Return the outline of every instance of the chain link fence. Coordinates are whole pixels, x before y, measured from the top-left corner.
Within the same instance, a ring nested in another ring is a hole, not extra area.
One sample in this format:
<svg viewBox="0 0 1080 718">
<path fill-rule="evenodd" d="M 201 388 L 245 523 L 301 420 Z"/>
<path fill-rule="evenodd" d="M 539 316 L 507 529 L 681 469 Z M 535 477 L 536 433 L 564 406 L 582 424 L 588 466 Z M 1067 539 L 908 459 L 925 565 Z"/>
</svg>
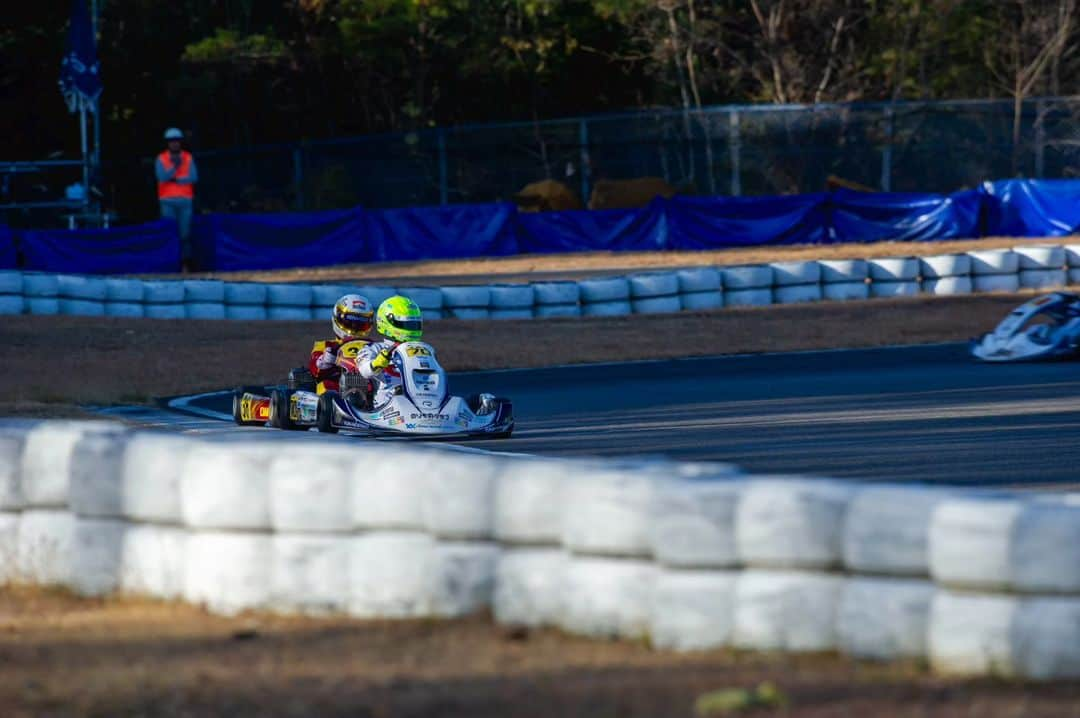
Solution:
<svg viewBox="0 0 1080 718">
<path fill-rule="evenodd" d="M 1038 98 L 1023 102 L 1017 126 L 1012 100 L 801 106 L 727 106 L 692 111 L 662 110 L 525 123 L 465 126 L 297 144 L 196 152 L 200 172 L 199 201 L 202 211 L 250 212 L 331 209 L 360 205 L 375 208 L 509 200 L 528 183 L 548 178 L 564 182 L 587 202 L 595 180 L 659 176 L 684 194 L 749 195 L 804 193 L 824 190 L 831 176 L 883 191 L 947 192 L 974 187 L 986 180 L 1012 177 L 1061 178 L 1080 176 L 1080 98 Z M 147 181 L 129 191 L 152 194 L 152 172 L 146 164 Z"/>
</svg>

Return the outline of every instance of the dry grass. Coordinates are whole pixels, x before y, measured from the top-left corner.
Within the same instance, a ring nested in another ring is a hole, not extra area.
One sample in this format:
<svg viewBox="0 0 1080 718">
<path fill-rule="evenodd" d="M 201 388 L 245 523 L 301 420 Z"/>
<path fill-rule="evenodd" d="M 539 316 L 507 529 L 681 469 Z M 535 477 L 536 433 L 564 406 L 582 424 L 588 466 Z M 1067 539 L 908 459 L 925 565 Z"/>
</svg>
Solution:
<svg viewBox="0 0 1080 718">
<path fill-rule="evenodd" d="M 78 600 L 57 591 L 7 589 L 0 597 L 0 708 L 2 715 L 149 715 L 172 716 L 233 715 L 288 716 L 523 716 L 690 716 L 696 695 L 721 687 L 752 687 L 764 680 L 773 680 L 791 701 L 786 710 L 753 714 L 822 718 L 828 716 L 1055 717 L 1080 715 L 1080 683 L 1041 686 L 985 681 L 972 683 L 931 677 L 916 664 L 873 665 L 827 655 L 785 656 L 718 651 L 686 655 L 655 652 L 640 644 L 585 640 L 550 631 L 508 634 L 481 617 L 458 621 L 363 622 L 339 618 L 309 619 L 254 615 L 237 618 L 216 617 L 184 605 L 120 599 Z"/>
<path fill-rule="evenodd" d="M 645 316 L 484 322 L 449 320 L 428 323 L 425 338 L 440 349 L 440 358 L 450 371 L 727 354 L 962 341 L 991 327 L 1024 297 L 1004 295 L 824 303 Z M 5 317 L 0 353 L 0 413 L 30 415 L 79 411 L 67 405 L 141 403 L 153 397 L 215 390 L 242 384 L 279 383 L 289 368 L 304 363 L 313 340 L 326 336 L 325 322 L 282 322 L 162 321 L 111 318 L 55 317 L 44 327 L 37 316 Z M 58 368 L 42 370 L 42 358 L 56 358 Z"/>
<path fill-rule="evenodd" d="M 796 260 L 871 258 L 898 256 L 921 256 L 962 252 L 976 249 L 1007 248 L 1022 244 L 1069 244 L 1074 238 L 1034 238 L 992 237 L 979 239 L 926 242 L 889 242 L 822 245 L 763 246 L 703 251 L 642 252 L 594 252 L 426 261 L 402 263 L 379 263 L 266 271 L 250 271 L 199 275 L 233 280 L 274 281 L 349 282 L 405 286 L 411 284 L 463 284 L 494 281 L 527 281 L 678 267 L 731 265 Z"/>
</svg>

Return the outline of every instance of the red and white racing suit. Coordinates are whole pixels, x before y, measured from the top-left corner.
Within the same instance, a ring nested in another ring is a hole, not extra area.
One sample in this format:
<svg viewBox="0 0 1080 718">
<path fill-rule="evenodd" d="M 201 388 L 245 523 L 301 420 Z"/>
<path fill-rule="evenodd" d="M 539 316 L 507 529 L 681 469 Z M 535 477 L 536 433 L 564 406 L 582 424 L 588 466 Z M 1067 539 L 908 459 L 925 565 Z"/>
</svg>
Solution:
<svg viewBox="0 0 1080 718">
<path fill-rule="evenodd" d="M 328 368 L 320 369 L 317 363 L 328 347 L 336 353 L 341 345 L 359 339 L 355 337 L 348 337 L 344 339 L 331 339 L 315 342 L 311 351 L 307 367 L 317 381 L 317 393 L 321 394 L 328 390 L 339 391 L 339 380 L 342 370 L 339 366 L 333 366 Z"/>
<path fill-rule="evenodd" d="M 398 342 L 386 339 L 381 341 L 373 342 L 367 345 L 357 356 L 357 365 L 362 376 L 371 380 L 376 384 L 372 399 L 374 406 L 380 406 L 389 400 L 394 394 L 397 387 L 401 385 L 402 381 L 400 374 L 392 361 L 386 368 L 381 370 L 372 367 L 371 362 L 381 353 L 392 349 L 397 346 Z"/>
</svg>

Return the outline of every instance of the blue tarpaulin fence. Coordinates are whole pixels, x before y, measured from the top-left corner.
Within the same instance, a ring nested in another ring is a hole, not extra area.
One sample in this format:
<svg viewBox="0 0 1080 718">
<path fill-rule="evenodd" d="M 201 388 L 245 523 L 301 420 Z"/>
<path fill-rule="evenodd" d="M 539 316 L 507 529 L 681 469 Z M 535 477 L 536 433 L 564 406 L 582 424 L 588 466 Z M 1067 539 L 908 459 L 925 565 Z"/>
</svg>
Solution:
<svg viewBox="0 0 1080 718">
<path fill-rule="evenodd" d="M 994 236 L 1063 236 L 1080 230 L 1080 180 L 1003 180 L 953 194 L 839 192 L 788 196 L 658 198 L 640 209 L 520 213 L 513 204 L 501 203 L 380 210 L 355 209 L 304 213 L 258 214 L 209 214 L 196 217 L 193 230 L 194 256 L 203 271 L 224 271 L 576 251 L 700 250 L 765 245 L 890 241 L 926 241 Z M 88 273 L 150 273 L 175 271 L 179 265 L 179 244 L 174 223 L 164 221 L 107 230 L 25 231 L 14 239 L 26 269 Z M 10 233 L 0 227 L 0 266 L 16 266 Z"/>
</svg>

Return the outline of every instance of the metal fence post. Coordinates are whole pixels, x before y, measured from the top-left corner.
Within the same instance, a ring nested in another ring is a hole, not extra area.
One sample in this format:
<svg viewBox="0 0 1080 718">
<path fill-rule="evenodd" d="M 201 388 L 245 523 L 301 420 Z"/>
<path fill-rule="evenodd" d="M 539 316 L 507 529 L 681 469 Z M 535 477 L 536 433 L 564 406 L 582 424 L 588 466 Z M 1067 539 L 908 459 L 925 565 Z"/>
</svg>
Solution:
<svg viewBox="0 0 1080 718">
<path fill-rule="evenodd" d="M 444 128 L 437 129 L 437 147 L 439 171 L 439 199 L 440 205 L 448 205 L 448 170 L 446 140 L 446 133 Z"/>
<path fill-rule="evenodd" d="M 304 184 L 303 151 L 302 146 L 298 145 L 293 148 L 293 175 L 294 205 L 296 210 L 301 211 L 305 208 Z"/>
<path fill-rule="evenodd" d="M 581 194 L 581 198 L 583 206 L 587 206 L 589 199 L 589 177 L 590 171 L 589 142 L 588 125 L 586 120 L 582 118 L 579 123 L 579 145 L 580 157 L 579 155 Z"/>
<path fill-rule="evenodd" d="M 1045 145 L 1046 141 L 1044 120 L 1046 116 L 1047 112 L 1046 104 L 1045 100 L 1039 99 L 1036 104 L 1035 135 L 1035 169 L 1034 174 L 1036 178 L 1042 178 L 1044 174 L 1045 152 Z"/>
<path fill-rule="evenodd" d="M 882 163 L 880 183 L 882 191 L 887 192 L 891 192 L 892 157 L 893 159 L 893 145 L 895 130 L 895 118 L 892 106 L 884 109 L 885 129 L 885 141 L 882 152 Z"/>
<path fill-rule="evenodd" d="M 730 183 L 732 196 L 741 196 L 742 192 L 741 183 L 741 149 L 740 118 L 738 110 L 732 110 L 729 114 L 729 151 L 731 155 L 731 168 Z"/>
</svg>

